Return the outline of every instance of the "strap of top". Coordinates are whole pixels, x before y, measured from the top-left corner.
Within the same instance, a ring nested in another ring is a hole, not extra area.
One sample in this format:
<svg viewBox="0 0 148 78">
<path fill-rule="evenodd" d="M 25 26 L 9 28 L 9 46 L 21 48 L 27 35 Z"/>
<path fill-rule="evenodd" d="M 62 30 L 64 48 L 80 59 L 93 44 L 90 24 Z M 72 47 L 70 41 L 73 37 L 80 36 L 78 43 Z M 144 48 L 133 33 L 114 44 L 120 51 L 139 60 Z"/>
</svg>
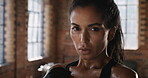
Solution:
<svg viewBox="0 0 148 78">
<path fill-rule="evenodd" d="M 110 78 L 111 74 L 111 68 L 117 64 L 117 62 L 115 60 L 111 59 L 108 64 L 106 64 L 103 68 L 101 72 L 100 78 Z"/>
<path fill-rule="evenodd" d="M 75 61 L 69 64 L 65 67 L 67 71 L 68 70 L 69 72 L 69 68 L 72 66 L 77 66 L 78 65 L 78 61 Z"/>
<path fill-rule="evenodd" d="M 108 64 L 106 64 L 103 68 L 101 72 L 100 78 L 110 78 L 111 73 L 111 69 L 115 64 L 116 66 L 117 62 L 115 60 L 111 59 Z M 79 61 L 74 61 L 76 62 L 73 62 L 69 64 L 66 66 L 66 70 L 70 71 L 69 70 L 70 66 L 77 66 L 78 62 Z"/>
</svg>

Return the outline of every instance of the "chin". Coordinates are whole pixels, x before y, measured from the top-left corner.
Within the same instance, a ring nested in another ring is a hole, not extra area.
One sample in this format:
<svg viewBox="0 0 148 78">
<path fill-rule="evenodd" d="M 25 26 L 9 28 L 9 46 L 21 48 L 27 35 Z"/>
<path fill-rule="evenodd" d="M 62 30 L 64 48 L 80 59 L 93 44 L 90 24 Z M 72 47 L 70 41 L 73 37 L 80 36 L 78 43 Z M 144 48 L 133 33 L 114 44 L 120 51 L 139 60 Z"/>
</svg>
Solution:
<svg viewBox="0 0 148 78">
<path fill-rule="evenodd" d="M 90 60 L 94 58 L 93 56 L 87 55 L 82 55 L 84 56 L 80 56 L 80 59 L 86 60 Z"/>
</svg>

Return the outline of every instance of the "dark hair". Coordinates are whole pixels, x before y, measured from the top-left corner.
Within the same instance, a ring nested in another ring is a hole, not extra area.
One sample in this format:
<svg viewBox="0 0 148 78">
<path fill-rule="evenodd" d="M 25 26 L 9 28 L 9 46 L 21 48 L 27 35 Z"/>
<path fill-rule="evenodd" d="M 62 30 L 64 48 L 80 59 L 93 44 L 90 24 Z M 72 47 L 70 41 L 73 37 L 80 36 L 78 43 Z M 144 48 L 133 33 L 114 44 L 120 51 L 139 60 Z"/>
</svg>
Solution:
<svg viewBox="0 0 148 78">
<path fill-rule="evenodd" d="M 123 37 L 122 28 L 121 30 L 120 15 L 119 10 L 117 6 L 114 1 L 115 0 L 73 0 L 73 1 L 70 7 L 69 13 L 70 15 L 72 11 L 78 7 L 94 6 L 97 12 L 101 11 L 102 13 L 103 11 L 104 17 L 104 21 L 105 27 L 107 27 L 109 29 L 115 28 L 116 30 L 115 36 L 114 37 L 108 44 L 107 52 L 109 55 L 110 56 L 115 60 L 120 63 L 122 63 L 124 58 L 123 55 L 124 54 L 123 51 L 122 43 Z"/>
</svg>

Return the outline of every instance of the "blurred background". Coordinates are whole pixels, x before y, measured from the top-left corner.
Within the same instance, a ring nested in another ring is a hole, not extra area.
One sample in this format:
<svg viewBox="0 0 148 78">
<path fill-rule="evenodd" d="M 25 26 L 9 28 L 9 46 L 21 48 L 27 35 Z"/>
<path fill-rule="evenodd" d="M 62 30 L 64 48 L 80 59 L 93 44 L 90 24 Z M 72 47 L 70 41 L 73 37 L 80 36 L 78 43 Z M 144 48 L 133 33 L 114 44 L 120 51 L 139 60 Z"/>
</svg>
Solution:
<svg viewBox="0 0 148 78">
<path fill-rule="evenodd" d="M 53 63 L 64 63 L 66 64 L 78 59 L 78 56 L 75 50 L 72 42 L 69 35 L 69 27 L 70 27 L 68 15 L 68 8 L 72 0 L 0 0 L 0 78 L 42 78 L 45 73 L 43 69 L 45 65 Z M 134 70 L 138 72 L 139 76 L 142 78 L 148 78 L 148 22 L 148 0 L 115 0 L 119 8 L 121 16 L 122 27 L 124 35 L 124 40 L 125 60 L 125 64 L 130 67 Z"/>
</svg>

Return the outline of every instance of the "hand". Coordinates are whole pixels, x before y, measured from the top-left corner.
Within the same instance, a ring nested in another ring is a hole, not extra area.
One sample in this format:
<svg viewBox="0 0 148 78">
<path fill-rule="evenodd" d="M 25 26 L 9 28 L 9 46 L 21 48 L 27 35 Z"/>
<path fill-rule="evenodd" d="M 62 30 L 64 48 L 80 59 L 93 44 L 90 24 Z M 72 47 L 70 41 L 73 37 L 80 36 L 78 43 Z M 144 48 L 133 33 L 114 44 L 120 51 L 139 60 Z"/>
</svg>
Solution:
<svg viewBox="0 0 148 78">
<path fill-rule="evenodd" d="M 62 67 L 65 68 L 65 65 L 63 64 L 58 63 L 58 64 L 53 65 L 50 69 L 58 67 Z"/>
</svg>

